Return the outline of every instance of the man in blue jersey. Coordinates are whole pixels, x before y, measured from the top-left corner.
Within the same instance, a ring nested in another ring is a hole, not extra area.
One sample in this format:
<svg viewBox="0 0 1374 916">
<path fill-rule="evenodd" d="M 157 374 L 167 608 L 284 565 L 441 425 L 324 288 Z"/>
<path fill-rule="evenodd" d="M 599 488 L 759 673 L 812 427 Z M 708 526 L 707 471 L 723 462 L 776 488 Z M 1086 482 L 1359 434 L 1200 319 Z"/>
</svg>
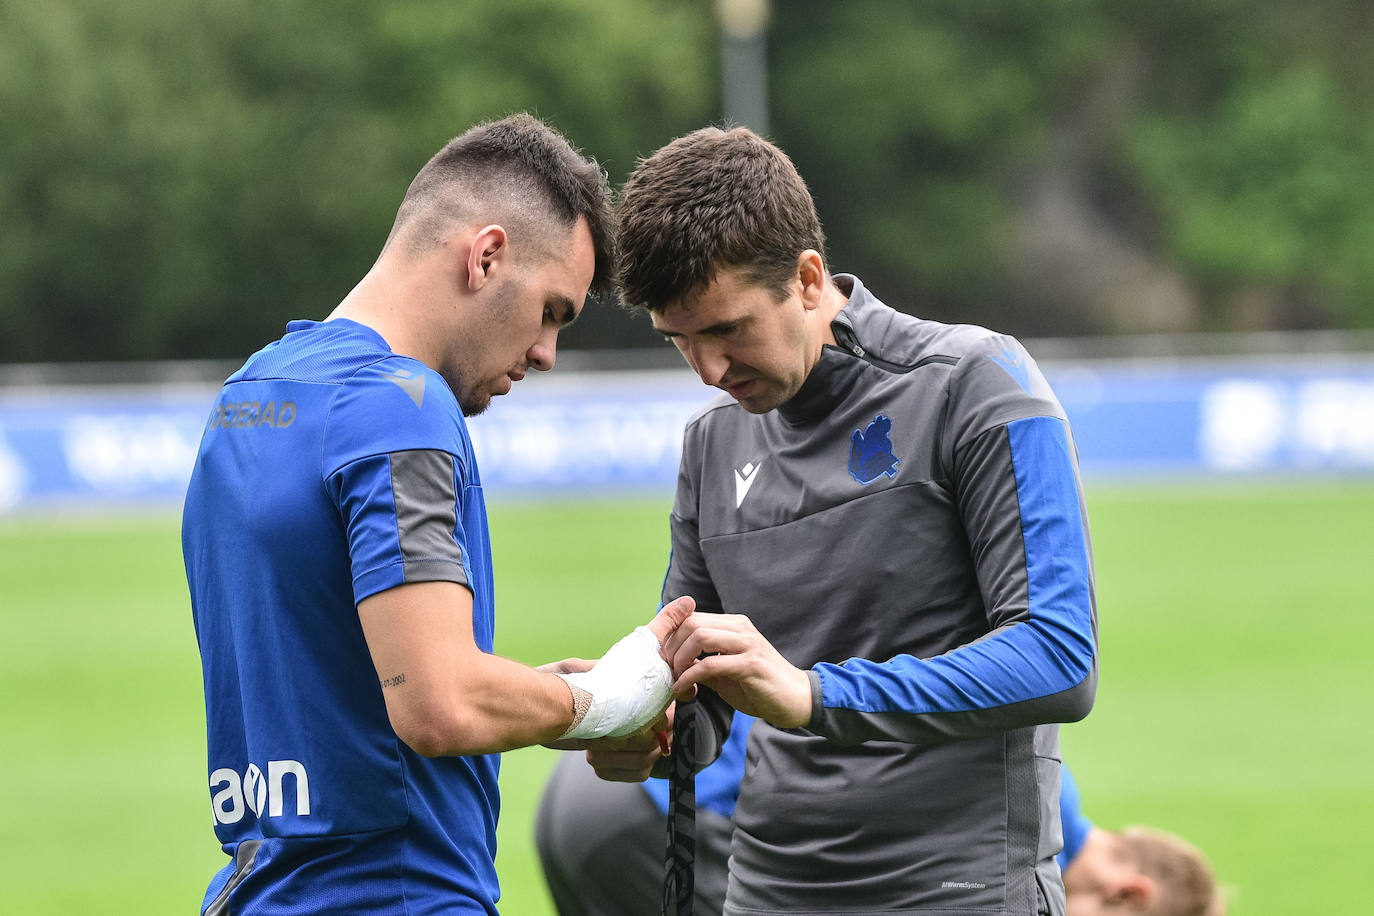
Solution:
<svg viewBox="0 0 1374 916">
<path fill-rule="evenodd" d="M 1057 723 L 1081 719 L 1092 706 L 1097 678 L 1095 597 L 1088 529 L 1072 438 L 1063 410 L 1034 362 L 1016 339 L 981 328 L 918 319 L 885 305 L 856 276 L 831 274 L 811 193 L 783 152 L 747 130 L 707 128 L 675 140 L 639 164 L 620 196 L 621 288 L 706 383 L 724 392 L 688 422 L 671 525 L 672 554 L 664 594 L 692 594 L 702 609 L 668 638 L 680 689 L 701 688 L 696 706 L 702 759 L 713 759 L 730 730 L 731 708 L 756 716 L 736 807 L 724 913 L 734 916 L 793 913 L 1063 914 L 1065 903 L 1055 856 L 1061 845 L 1052 801 L 1059 770 Z M 648 773 L 655 759 L 646 741 L 636 774 L 627 755 L 590 754 L 597 771 L 624 776 Z"/>
<path fill-rule="evenodd" d="M 584 764 L 569 753 L 559 761 L 541 797 L 535 837 L 543 870 L 559 916 L 634 916 L 654 912 L 661 897 L 663 817 L 667 810 L 664 781 L 653 778 L 639 785 L 598 780 Z M 1083 814 L 1079 790 L 1068 768 L 1063 767 L 1059 807 L 1065 845 L 1057 858 L 1067 892 L 1067 916 L 1223 916 L 1226 904 L 1205 855 L 1174 835 L 1141 826 L 1113 832 L 1096 826 Z M 738 714 L 720 757 L 698 775 L 694 915 L 719 916 L 724 908 L 731 819 L 744 764 L 742 741 L 752 722 Z"/>
<path fill-rule="evenodd" d="M 475 127 L 449 143 L 415 176 L 376 264 L 324 322 L 292 321 L 285 336 L 252 356 L 221 389 L 203 436 L 184 506 L 183 550 L 203 671 L 208 729 L 208 781 L 215 832 L 231 861 L 211 880 L 201 909 L 208 914 L 494 913 L 499 892 L 494 864 L 499 751 L 537 743 L 591 741 L 662 728 L 672 680 L 659 645 L 691 613 L 691 599 L 668 603 L 653 621 L 614 645 L 595 666 L 567 661 L 536 670 L 492 654 L 494 623 L 491 559 L 481 481 L 465 422 L 531 371 L 554 367 L 557 333 L 578 315 L 591 288 L 605 286 L 612 270 L 613 228 L 605 174 L 554 131 L 526 114 Z"/>
<path fill-rule="evenodd" d="M 1067 916 L 1224 916 L 1227 909 L 1226 896 L 1218 886 L 1209 860 L 1199 849 L 1177 836 L 1154 828 L 1135 826 L 1113 831 L 1095 826 L 1082 812 L 1079 789 L 1069 769 L 1064 766 L 1059 804 L 1065 845 L 1058 858 L 1068 898 Z"/>
</svg>

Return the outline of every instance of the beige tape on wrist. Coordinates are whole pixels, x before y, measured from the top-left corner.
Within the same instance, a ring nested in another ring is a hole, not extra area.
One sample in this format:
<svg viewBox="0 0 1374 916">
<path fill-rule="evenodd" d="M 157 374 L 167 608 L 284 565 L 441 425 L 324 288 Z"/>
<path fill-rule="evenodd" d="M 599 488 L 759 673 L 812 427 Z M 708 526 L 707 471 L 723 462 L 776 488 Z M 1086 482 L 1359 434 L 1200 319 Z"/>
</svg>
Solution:
<svg viewBox="0 0 1374 916">
<path fill-rule="evenodd" d="M 565 680 L 571 694 L 573 706 L 573 718 L 564 736 L 578 727 L 583 721 L 593 702 L 592 695 L 586 690 Z"/>
</svg>

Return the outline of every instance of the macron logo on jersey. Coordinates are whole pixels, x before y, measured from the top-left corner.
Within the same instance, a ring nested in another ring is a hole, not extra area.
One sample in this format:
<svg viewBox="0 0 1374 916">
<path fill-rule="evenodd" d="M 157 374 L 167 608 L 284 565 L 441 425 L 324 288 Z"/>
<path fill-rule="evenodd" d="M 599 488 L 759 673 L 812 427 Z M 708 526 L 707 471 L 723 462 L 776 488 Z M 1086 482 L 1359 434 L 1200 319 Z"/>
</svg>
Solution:
<svg viewBox="0 0 1374 916">
<path fill-rule="evenodd" d="M 989 353 L 989 357 L 1008 373 L 1011 377 L 1028 395 L 1032 394 L 1029 370 L 1025 353 L 1017 353 L 1008 346 L 1000 357 Z"/>
<path fill-rule="evenodd" d="M 280 817 L 284 814 L 287 783 L 285 778 L 291 776 L 290 784 L 297 816 L 308 816 L 311 812 L 308 774 L 303 764 L 294 760 L 270 760 L 265 774 L 256 764 L 249 764 L 241 777 L 235 769 L 226 767 L 217 769 L 210 774 L 209 782 L 212 793 L 212 808 L 216 824 L 233 824 L 243 819 L 249 810 L 255 817 Z"/>
<path fill-rule="evenodd" d="M 761 461 L 758 463 L 748 462 L 741 468 L 735 469 L 736 499 L 736 505 L 738 509 L 756 479 L 761 465 Z"/>
<path fill-rule="evenodd" d="M 387 378 L 399 386 L 411 399 L 415 404 L 417 408 L 421 408 L 425 392 L 425 375 L 398 368 L 394 373 L 386 374 Z"/>
</svg>

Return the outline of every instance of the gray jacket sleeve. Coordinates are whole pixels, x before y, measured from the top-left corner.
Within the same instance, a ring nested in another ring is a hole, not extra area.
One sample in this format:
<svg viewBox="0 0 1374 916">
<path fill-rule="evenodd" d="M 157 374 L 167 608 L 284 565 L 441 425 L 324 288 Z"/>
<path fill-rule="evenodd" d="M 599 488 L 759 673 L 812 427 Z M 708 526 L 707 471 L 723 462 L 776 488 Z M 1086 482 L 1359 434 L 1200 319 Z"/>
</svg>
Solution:
<svg viewBox="0 0 1374 916">
<path fill-rule="evenodd" d="M 966 543 L 957 546 L 970 554 L 982 607 L 969 609 L 982 635 L 928 658 L 902 654 L 885 661 L 858 659 L 812 667 L 813 715 L 807 730 L 845 745 L 878 738 L 921 744 L 984 736 L 1040 723 L 1077 721 L 1090 711 L 1096 684 L 1096 618 L 1091 551 L 1074 447 L 1066 418 L 1037 367 L 1016 340 L 993 335 L 962 356 L 950 377 L 947 410 L 939 448 Z"/>
<path fill-rule="evenodd" d="M 698 532 L 697 472 L 691 467 L 697 459 L 693 449 L 684 446 L 673 510 L 670 520 L 671 536 L 671 550 L 668 570 L 664 581 L 661 599 L 665 603 L 685 595 L 693 597 L 697 604 L 697 613 L 720 613 L 721 599 L 712 580 L 700 547 Z M 704 767 L 715 760 L 728 737 L 734 710 L 709 688 L 699 687 L 697 699 L 698 719 L 698 767 Z M 655 768 L 655 776 L 667 776 L 666 768 L 659 772 L 660 765 Z M 695 432 L 690 424 L 685 435 L 691 437 Z"/>
</svg>

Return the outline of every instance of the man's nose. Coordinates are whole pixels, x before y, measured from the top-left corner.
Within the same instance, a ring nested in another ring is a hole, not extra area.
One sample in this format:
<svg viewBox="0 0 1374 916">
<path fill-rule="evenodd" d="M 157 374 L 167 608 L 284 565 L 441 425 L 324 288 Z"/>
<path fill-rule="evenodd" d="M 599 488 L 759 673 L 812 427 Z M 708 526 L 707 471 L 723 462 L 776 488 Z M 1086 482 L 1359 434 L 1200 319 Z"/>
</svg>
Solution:
<svg viewBox="0 0 1374 916">
<path fill-rule="evenodd" d="M 690 363 L 705 385 L 716 386 L 722 380 L 729 367 L 729 361 L 722 348 L 713 343 L 703 341 L 692 344 L 690 354 Z"/>
<path fill-rule="evenodd" d="M 527 352 L 526 357 L 529 367 L 541 371 L 548 371 L 553 368 L 556 360 L 557 334 L 557 329 L 550 328 L 542 332 L 540 336 Z"/>
</svg>

